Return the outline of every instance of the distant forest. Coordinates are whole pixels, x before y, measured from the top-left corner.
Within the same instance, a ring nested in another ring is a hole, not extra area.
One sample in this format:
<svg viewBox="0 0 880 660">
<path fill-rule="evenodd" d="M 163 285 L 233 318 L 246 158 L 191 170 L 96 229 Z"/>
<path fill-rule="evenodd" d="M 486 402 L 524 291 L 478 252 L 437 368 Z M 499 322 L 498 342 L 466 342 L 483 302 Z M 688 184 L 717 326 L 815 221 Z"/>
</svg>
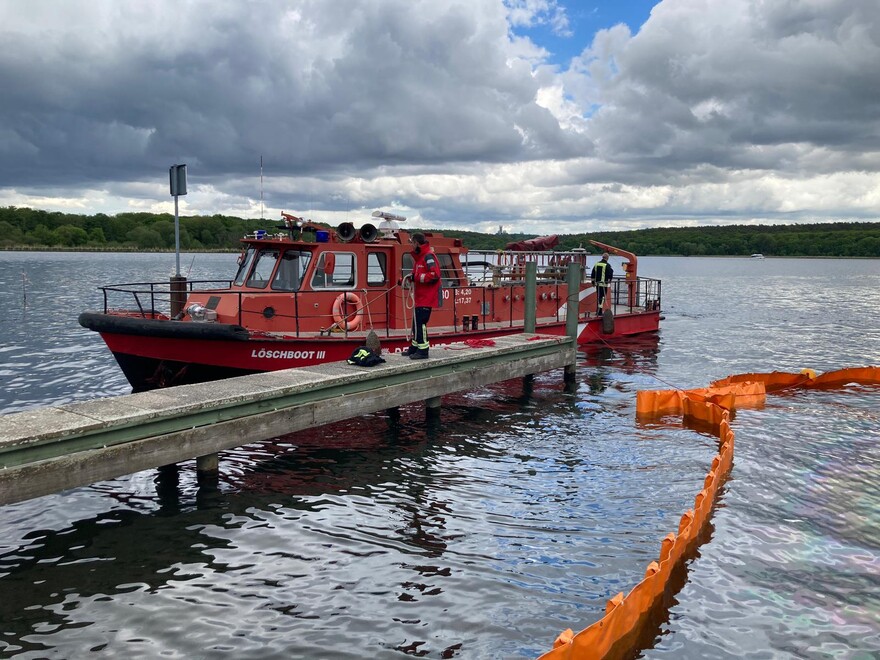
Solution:
<svg viewBox="0 0 880 660">
<path fill-rule="evenodd" d="M 590 248 L 589 239 L 610 244 L 641 255 L 687 255 L 738 256 L 761 253 L 767 256 L 874 257 L 880 257 L 880 222 L 839 222 L 831 223 L 787 225 L 737 225 L 684 228 L 662 228 L 561 235 L 559 249 Z M 0 249 L 37 249 L 164 251 L 175 249 L 174 218 L 169 214 L 133 213 L 82 215 L 14 207 L 0 208 Z M 180 245 L 184 251 L 237 251 L 241 236 L 257 229 L 276 231 L 281 221 L 245 219 L 221 215 L 180 217 Z M 534 237 L 534 234 L 487 234 L 466 231 L 442 230 L 445 235 L 462 238 L 466 246 L 475 249 L 501 249 L 509 242 Z"/>
</svg>

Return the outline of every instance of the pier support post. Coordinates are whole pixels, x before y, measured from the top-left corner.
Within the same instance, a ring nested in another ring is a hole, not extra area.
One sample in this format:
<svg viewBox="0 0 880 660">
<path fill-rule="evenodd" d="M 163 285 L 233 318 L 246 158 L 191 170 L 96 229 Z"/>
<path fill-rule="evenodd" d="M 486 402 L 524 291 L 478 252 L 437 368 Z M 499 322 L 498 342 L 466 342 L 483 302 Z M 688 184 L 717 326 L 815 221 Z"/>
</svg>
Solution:
<svg viewBox="0 0 880 660">
<path fill-rule="evenodd" d="M 386 409 L 387 420 L 389 424 L 394 425 L 399 423 L 401 416 L 399 407 L 394 407 Z"/>
<path fill-rule="evenodd" d="M 442 400 L 442 397 L 439 396 L 435 397 L 431 397 L 425 401 L 426 409 L 426 416 L 429 418 L 437 418 L 440 416 Z"/>
<path fill-rule="evenodd" d="M 573 363 L 564 367 L 564 380 L 567 390 L 572 390 L 576 388 L 576 365 Z"/>
<path fill-rule="evenodd" d="M 196 459 L 196 474 L 201 478 L 202 476 L 211 477 L 212 475 L 216 476 L 220 471 L 220 456 L 217 454 L 208 454 L 204 456 L 198 456 Z"/>
<path fill-rule="evenodd" d="M 203 504 L 215 494 L 218 492 L 219 484 L 219 459 L 217 453 L 197 457 L 197 469 L 196 478 L 199 488 L 197 496 L 197 500 L 201 499 Z"/>
<path fill-rule="evenodd" d="M 161 510 L 175 512 L 179 511 L 180 505 L 179 478 L 179 468 L 178 464 L 169 464 L 167 465 L 159 466 L 154 481 L 157 496 Z"/>
</svg>

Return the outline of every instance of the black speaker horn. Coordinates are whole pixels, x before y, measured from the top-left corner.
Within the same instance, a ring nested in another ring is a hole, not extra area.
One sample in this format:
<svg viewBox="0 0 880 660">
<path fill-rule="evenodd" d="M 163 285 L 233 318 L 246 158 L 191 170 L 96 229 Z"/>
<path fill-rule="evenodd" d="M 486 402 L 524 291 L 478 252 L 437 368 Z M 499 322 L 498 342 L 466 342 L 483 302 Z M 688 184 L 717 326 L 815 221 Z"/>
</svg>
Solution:
<svg viewBox="0 0 880 660">
<path fill-rule="evenodd" d="M 354 239 L 357 234 L 356 230 L 352 223 L 348 222 L 344 222 L 339 225 L 336 231 L 339 240 L 343 242 L 348 242 Z"/>
<path fill-rule="evenodd" d="M 371 243 L 378 239 L 379 234 L 378 230 L 374 225 L 367 223 L 362 226 L 359 231 L 359 235 L 362 241 L 366 243 Z"/>
</svg>

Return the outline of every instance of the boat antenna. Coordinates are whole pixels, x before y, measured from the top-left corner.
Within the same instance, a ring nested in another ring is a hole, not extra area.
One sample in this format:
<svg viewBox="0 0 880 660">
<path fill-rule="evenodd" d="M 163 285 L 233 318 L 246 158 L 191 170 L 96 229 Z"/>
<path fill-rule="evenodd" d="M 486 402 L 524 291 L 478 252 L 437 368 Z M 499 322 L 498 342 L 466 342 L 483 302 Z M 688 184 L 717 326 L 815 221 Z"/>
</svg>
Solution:
<svg viewBox="0 0 880 660">
<path fill-rule="evenodd" d="M 260 195 L 261 217 L 262 222 L 264 218 L 263 191 L 263 157 L 261 153 L 260 158 Z"/>
</svg>

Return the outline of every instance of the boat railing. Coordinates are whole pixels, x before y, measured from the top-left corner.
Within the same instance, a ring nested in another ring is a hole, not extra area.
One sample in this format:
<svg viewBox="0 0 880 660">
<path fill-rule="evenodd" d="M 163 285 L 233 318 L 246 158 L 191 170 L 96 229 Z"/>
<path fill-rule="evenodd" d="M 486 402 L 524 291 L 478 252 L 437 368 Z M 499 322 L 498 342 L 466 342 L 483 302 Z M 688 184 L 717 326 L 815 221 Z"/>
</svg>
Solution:
<svg viewBox="0 0 880 660">
<path fill-rule="evenodd" d="M 115 284 L 99 287 L 103 295 L 103 305 L 105 313 L 117 309 L 125 309 L 133 302 L 137 307 L 142 316 L 161 314 L 170 314 L 172 297 L 171 283 L 167 281 L 161 282 L 140 282 Z M 185 280 L 186 293 L 190 293 L 194 291 L 205 290 L 223 289 L 231 286 L 231 280 Z"/>
<path fill-rule="evenodd" d="M 241 290 L 230 289 L 230 280 L 200 280 L 186 282 L 187 293 L 201 293 L 222 299 L 232 296 L 236 298 L 233 309 L 237 310 L 237 323 L 246 327 L 256 325 L 249 322 L 259 316 L 287 321 L 279 324 L 285 335 L 299 336 L 304 332 L 312 333 L 319 329 L 347 334 L 355 329 L 383 328 L 387 337 L 393 334 L 393 328 L 400 325 L 400 317 L 394 322 L 391 316 L 404 314 L 406 292 L 397 287 L 385 288 L 349 289 L 338 293 L 354 293 L 358 302 L 351 302 L 343 295 L 343 315 L 347 318 L 356 312 L 361 318 L 356 328 L 332 322 L 325 308 L 320 313 L 315 309 L 312 291 L 296 292 Z M 456 331 L 486 329 L 489 323 L 501 323 L 510 327 L 521 327 L 524 323 L 521 313 L 514 312 L 524 304 L 523 294 L 515 290 L 505 291 L 517 282 L 517 273 L 510 271 L 509 276 L 495 277 L 497 263 L 485 262 L 488 284 L 482 286 L 469 277 L 465 286 L 444 287 L 444 304 L 440 313 L 447 317 Z M 170 317 L 173 292 L 168 281 L 108 285 L 100 288 L 103 293 L 105 314 L 123 312 L 145 318 Z M 608 288 L 615 314 L 660 310 L 661 281 L 650 278 L 615 277 Z M 567 294 L 566 274 L 553 271 L 537 281 L 540 287 L 539 304 L 545 310 L 541 317 L 547 319 L 547 311 L 559 321 L 565 320 L 562 305 Z M 265 306 L 258 301 L 265 296 L 272 296 L 273 303 Z M 280 306 L 276 303 L 280 294 L 291 302 Z M 230 305 L 222 305 L 228 315 Z M 554 266 L 548 262 L 543 268 Z M 584 310 L 591 314 L 597 310 Z"/>
<path fill-rule="evenodd" d="M 200 280 L 186 282 L 186 295 L 194 293 L 208 294 L 221 300 L 232 297 L 236 299 L 234 307 L 237 311 L 236 323 L 247 327 L 249 318 L 265 317 L 271 308 L 271 317 L 290 320 L 283 334 L 299 336 L 303 331 L 303 325 L 313 328 L 315 324 L 307 321 L 319 319 L 327 320 L 328 311 L 315 312 L 310 299 L 317 294 L 311 290 L 303 292 L 272 290 L 264 291 L 231 289 L 231 280 Z M 115 284 L 99 287 L 103 295 L 103 313 L 120 313 L 148 318 L 171 318 L 172 300 L 176 294 L 169 281 Z M 352 289 L 338 290 L 339 294 L 354 293 L 362 304 L 351 303 L 343 296 L 342 306 L 345 314 L 359 312 L 370 325 L 390 326 L 392 296 L 397 290 L 397 286 L 389 289 Z M 274 304 L 280 296 L 293 303 L 284 310 L 273 304 L 269 309 L 260 304 L 248 306 L 247 301 L 271 298 Z M 349 332 L 345 324 L 326 323 L 328 332 L 334 331 Z M 304 295 L 309 304 L 301 304 Z"/>
<path fill-rule="evenodd" d="M 471 250 L 460 258 L 469 286 L 497 286 L 521 284 L 525 278 L 525 263 L 536 262 L 538 281 L 543 283 L 564 282 L 568 265 L 572 263 L 580 263 L 582 283 L 589 279 L 589 272 L 586 267 L 587 263 L 587 253 L 579 251 L 556 252 L 540 251 L 495 251 Z"/>
<path fill-rule="evenodd" d="M 613 277 L 609 292 L 616 313 L 626 312 L 631 313 L 660 310 L 661 300 L 661 283 L 660 279 L 640 277 L 631 278 L 623 277 Z"/>
<path fill-rule="evenodd" d="M 565 283 L 568 265 L 577 262 L 581 267 L 581 283 L 590 281 L 590 270 L 587 266 L 587 253 L 579 250 L 563 252 L 538 251 L 534 252 L 489 251 L 471 250 L 460 259 L 469 286 L 490 287 L 514 286 L 523 284 L 525 279 L 525 263 L 536 262 L 538 284 L 558 284 Z M 614 277 L 609 292 L 617 310 L 632 313 L 639 311 L 649 311 L 660 308 L 660 279 L 624 276 Z"/>
</svg>

